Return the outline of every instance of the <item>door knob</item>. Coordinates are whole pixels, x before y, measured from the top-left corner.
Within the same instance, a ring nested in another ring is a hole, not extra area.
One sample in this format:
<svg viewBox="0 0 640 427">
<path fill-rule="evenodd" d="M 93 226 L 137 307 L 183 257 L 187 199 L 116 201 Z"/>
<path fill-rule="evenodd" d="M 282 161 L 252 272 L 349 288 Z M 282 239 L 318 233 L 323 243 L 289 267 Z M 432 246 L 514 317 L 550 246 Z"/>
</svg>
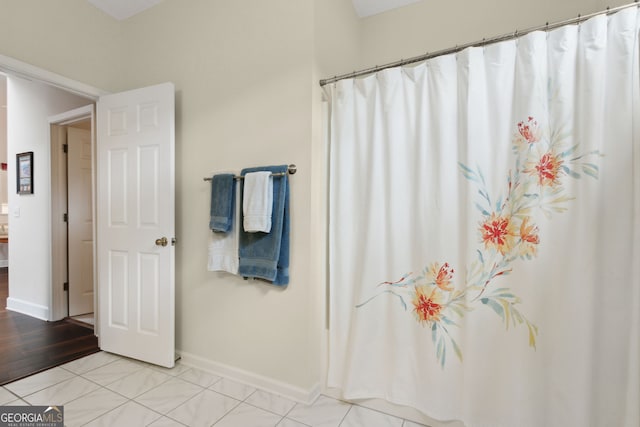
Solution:
<svg viewBox="0 0 640 427">
<path fill-rule="evenodd" d="M 168 242 L 168 239 L 165 237 L 163 237 L 155 240 L 155 244 L 158 246 L 163 246 L 163 247 L 167 246 Z"/>
</svg>

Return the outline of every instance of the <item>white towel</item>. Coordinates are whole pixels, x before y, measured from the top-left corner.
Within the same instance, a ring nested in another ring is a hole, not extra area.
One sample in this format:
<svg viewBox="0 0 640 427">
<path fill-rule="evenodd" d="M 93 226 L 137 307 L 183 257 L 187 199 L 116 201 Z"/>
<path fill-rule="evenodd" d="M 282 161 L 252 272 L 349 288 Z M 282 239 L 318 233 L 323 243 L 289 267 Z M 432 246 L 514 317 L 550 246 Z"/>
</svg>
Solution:
<svg viewBox="0 0 640 427">
<path fill-rule="evenodd" d="M 239 262 L 239 257 L 238 246 L 240 225 L 238 221 L 240 220 L 240 210 L 238 206 L 239 200 L 238 192 L 240 186 L 235 186 L 236 193 L 234 211 L 234 219 L 232 223 L 231 228 L 228 233 L 222 233 L 210 232 L 210 238 L 208 250 L 208 271 L 225 271 L 234 274 L 238 274 Z"/>
<path fill-rule="evenodd" d="M 245 232 L 262 232 L 269 233 L 271 229 L 271 223 L 273 204 L 273 183 L 270 171 L 266 171 L 247 173 L 244 177 L 243 204 L 243 223 Z"/>
</svg>

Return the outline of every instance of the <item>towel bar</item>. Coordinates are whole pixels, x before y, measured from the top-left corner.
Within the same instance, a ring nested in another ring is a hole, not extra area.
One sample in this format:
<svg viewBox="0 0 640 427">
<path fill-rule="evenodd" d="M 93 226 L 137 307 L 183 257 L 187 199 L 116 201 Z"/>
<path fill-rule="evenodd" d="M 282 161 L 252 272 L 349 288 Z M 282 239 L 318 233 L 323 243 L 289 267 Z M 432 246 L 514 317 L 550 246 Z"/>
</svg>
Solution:
<svg viewBox="0 0 640 427">
<path fill-rule="evenodd" d="M 288 174 L 292 175 L 296 173 L 297 172 L 297 168 L 295 164 L 290 164 L 288 167 Z M 239 180 L 245 179 L 243 178 L 245 177 L 236 175 L 235 177 L 234 175 L 234 179 Z M 275 173 L 271 175 L 274 176 L 282 176 L 285 174 L 283 173 Z M 205 181 L 210 181 L 213 179 L 210 177 L 206 177 L 202 179 Z"/>
</svg>

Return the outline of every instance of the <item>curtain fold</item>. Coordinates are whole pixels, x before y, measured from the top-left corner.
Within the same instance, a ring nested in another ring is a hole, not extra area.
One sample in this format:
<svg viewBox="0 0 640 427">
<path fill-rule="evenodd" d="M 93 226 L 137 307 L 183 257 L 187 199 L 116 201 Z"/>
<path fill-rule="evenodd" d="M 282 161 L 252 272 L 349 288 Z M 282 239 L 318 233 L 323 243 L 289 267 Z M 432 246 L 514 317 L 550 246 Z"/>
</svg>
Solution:
<svg viewBox="0 0 640 427">
<path fill-rule="evenodd" d="M 341 81 L 331 86 L 330 209 L 330 346 L 328 386 L 339 388 L 347 399 L 378 398 L 416 408 L 438 420 L 460 420 L 468 426 L 498 426 L 639 425 L 640 379 L 639 375 L 640 235 L 639 14 L 636 7 L 609 16 L 601 15 L 582 23 L 429 60 L 416 66 L 386 70 L 368 77 Z"/>
</svg>

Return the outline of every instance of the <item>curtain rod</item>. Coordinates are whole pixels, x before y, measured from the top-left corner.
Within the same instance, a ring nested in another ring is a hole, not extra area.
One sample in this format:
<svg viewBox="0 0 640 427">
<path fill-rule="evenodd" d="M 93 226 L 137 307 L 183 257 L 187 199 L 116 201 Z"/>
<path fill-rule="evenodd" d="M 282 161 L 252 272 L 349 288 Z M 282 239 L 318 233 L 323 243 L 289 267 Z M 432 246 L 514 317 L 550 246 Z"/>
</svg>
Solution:
<svg viewBox="0 0 640 427">
<path fill-rule="evenodd" d="M 640 0 L 636 0 L 632 3 L 612 8 L 582 16 L 549 24 L 542 25 L 523 30 L 517 30 L 514 32 L 457 46 L 453 48 L 449 48 L 406 59 L 403 59 L 383 65 L 372 67 L 335 76 L 331 78 L 321 79 L 319 83 L 321 87 L 344 79 L 353 78 L 375 73 L 390 68 L 398 67 L 423 61 L 440 56 L 459 52 L 470 47 L 479 47 L 520 37 L 535 31 L 549 31 L 566 25 L 577 24 L 596 16 L 604 14 L 608 15 L 630 7 L 638 7 Z"/>
</svg>

